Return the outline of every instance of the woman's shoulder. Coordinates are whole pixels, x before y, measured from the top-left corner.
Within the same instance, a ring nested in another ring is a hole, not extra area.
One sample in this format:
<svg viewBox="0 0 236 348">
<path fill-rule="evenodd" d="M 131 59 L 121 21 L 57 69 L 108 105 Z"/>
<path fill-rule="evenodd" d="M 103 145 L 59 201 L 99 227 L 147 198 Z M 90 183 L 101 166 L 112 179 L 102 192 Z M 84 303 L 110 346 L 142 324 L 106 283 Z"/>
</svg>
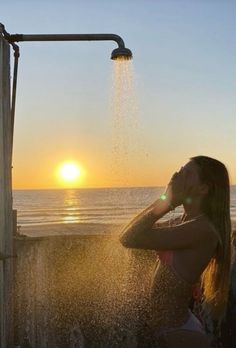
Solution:
<svg viewBox="0 0 236 348">
<path fill-rule="evenodd" d="M 193 218 L 189 220 L 184 220 L 184 216 L 178 218 L 180 218 L 179 224 L 180 223 L 181 224 L 190 223 L 192 229 L 194 225 L 195 227 L 196 233 L 200 234 L 202 238 L 198 239 L 202 242 L 201 243 L 205 240 L 206 243 L 210 241 L 212 245 L 218 246 L 218 243 L 222 244 L 220 235 L 213 223 L 210 219 L 206 214 L 200 214 L 202 215 Z"/>
</svg>

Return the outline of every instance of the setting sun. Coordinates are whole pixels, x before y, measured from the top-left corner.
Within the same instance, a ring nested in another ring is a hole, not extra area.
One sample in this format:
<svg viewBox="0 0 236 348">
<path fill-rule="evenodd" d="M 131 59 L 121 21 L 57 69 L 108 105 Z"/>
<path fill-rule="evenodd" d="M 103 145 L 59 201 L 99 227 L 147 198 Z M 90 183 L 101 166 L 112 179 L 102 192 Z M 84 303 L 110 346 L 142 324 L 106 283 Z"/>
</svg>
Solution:
<svg viewBox="0 0 236 348">
<path fill-rule="evenodd" d="M 59 167 L 57 171 L 57 174 L 60 181 L 62 185 L 67 185 L 71 186 L 72 185 L 76 185 L 80 182 L 81 178 L 83 175 L 83 171 L 80 165 L 79 165 L 75 162 L 63 162 Z"/>
</svg>

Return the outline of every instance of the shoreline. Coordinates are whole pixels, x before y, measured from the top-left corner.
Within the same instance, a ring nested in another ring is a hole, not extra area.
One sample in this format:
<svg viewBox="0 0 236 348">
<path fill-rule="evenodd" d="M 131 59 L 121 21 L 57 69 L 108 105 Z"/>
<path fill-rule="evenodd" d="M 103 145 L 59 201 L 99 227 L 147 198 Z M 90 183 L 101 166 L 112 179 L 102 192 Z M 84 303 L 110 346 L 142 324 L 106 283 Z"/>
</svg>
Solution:
<svg viewBox="0 0 236 348">
<path fill-rule="evenodd" d="M 103 223 L 65 223 L 63 224 L 60 223 L 56 224 L 48 224 L 29 226 L 20 226 L 20 232 L 17 232 L 16 236 L 19 237 L 24 237 L 24 236 L 33 238 L 40 237 L 58 236 L 81 235 L 81 236 L 88 235 L 104 235 L 113 234 L 121 229 L 125 224 Z"/>
</svg>

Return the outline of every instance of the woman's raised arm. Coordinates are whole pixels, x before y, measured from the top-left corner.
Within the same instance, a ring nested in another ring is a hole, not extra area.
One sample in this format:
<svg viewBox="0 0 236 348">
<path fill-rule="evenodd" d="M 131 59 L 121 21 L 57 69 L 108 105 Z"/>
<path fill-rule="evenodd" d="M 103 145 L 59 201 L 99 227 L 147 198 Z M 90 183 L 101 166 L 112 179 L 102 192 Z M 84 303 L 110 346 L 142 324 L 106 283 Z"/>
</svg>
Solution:
<svg viewBox="0 0 236 348">
<path fill-rule="evenodd" d="M 157 201 L 156 204 L 149 207 L 142 212 L 137 216 L 125 227 L 120 236 L 120 241 L 125 248 L 132 248 L 156 250 L 188 249 L 203 241 L 215 244 L 216 241 L 215 234 L 210 224 L 206 223 L 206 220 L 198 219 L 192 218 L 194 219 L 169 227 L 160 227 L 154 222 L 159 219 L 166 213 L 170 211 L 170 208 L 161 202 Z"/>
<path fill-rule="evenodd" d="M 164 200 L 159 199 L 145 209 L 131 220 L 125 227 L 121 232 L 120 241 L 124 246 L 128 247 L 128 245 L 135 245 L 136 240 L 137 241 L 145 235 L 145 232 L 153 227 L 154 223 L 170 211 L 170 207 L 168 202 Z M 134 248 L 136 246 L 129 246 Z"/>
</svg>

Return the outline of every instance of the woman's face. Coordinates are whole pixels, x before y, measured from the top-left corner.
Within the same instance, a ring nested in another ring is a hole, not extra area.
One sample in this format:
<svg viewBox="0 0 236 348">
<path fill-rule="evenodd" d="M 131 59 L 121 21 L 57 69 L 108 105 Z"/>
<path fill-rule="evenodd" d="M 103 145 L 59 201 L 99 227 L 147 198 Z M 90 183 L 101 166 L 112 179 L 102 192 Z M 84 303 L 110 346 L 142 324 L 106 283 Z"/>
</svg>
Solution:
<svg viewBox="0 0 236 348">
<path fill-rule="evenodd" d="M 179 172 L 183 174 L 185 178 L 185 186 L 188 190 L 188 188 L 193 188 L 194 186 L 194 191 L 197 195 L 198 194 L 202 193 L 202 185 L 199 177 L 197 164 L 192 160 L 188 162 L 183 166 L 182 166 Z"/>
</svg>

